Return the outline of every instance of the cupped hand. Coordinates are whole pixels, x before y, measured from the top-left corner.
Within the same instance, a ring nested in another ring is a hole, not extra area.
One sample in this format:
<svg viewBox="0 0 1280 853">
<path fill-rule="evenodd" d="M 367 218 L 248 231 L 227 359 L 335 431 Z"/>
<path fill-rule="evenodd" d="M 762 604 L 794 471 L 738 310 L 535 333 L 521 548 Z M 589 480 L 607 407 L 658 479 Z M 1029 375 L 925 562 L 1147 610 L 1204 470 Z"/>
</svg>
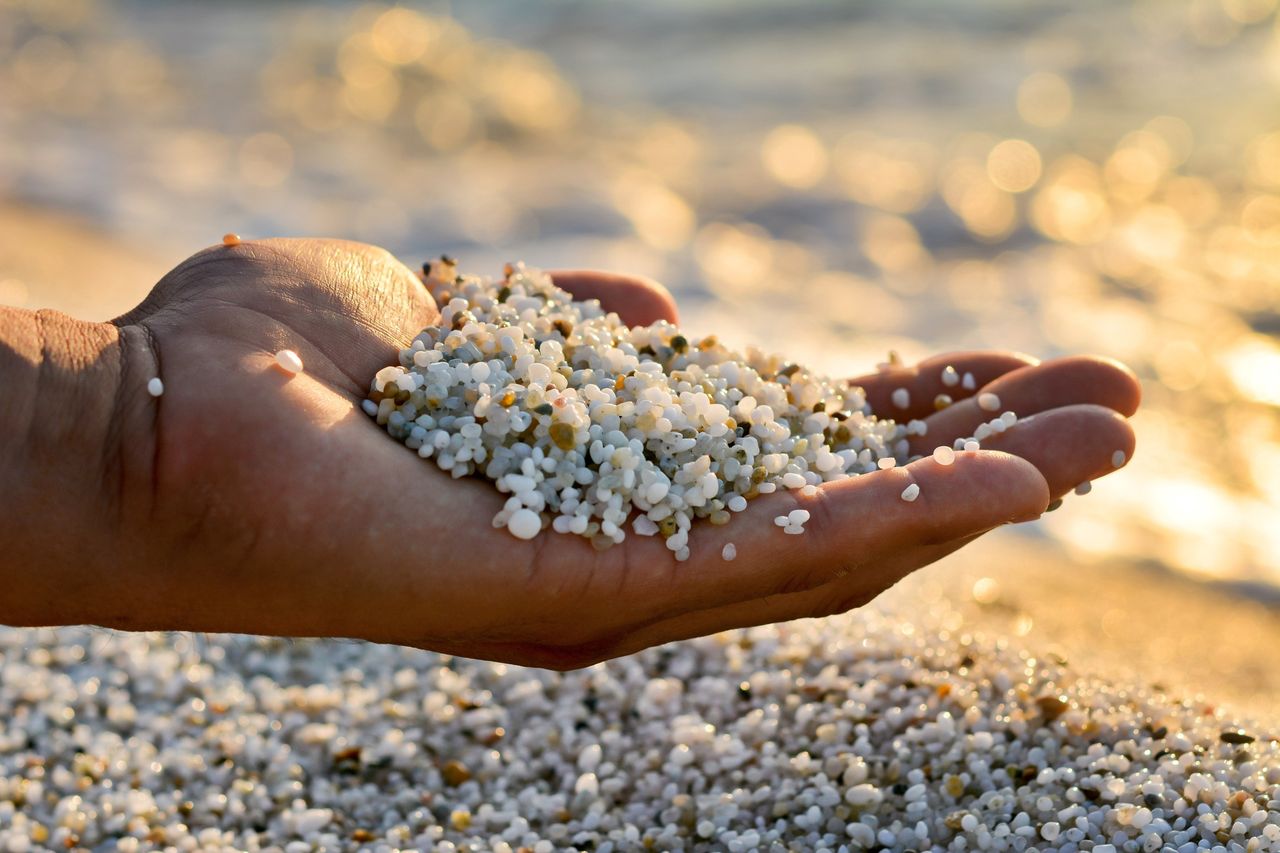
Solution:
<svg viewBox="0 0 1280 853">
<path fill-rule="evenodd" d="M 136 363 L 143 362 L 164 380 L 164 396 L 151 398 L 140 380 L 122 391 L 130 424 L 146 426 L 122 436 L 119 560 L 130 580 L 106 620 L 117 627 L 353 637 L 558 669 L 580 666 L 657 644 L 735 627 L 835 613 L 864 604 L 914 569 L 929 564 L 998 525 L 1037 518 L 1055 496 L 1112 470 L 1115 451 L 1132 456 L 1133 434 L 1125 419 L 1139 404 L 1138 384 L 1124 367 L 1095 357 L 1042 362 L 1009 352 L 960 352 L 858 378 L 878 415 L 923 419 L 930 428 L 914 445 L 925 457 L 909 465 L 825 485 L 812 498 L 793 491 L 762 496 L 725 526 L 696 525 L 687 562 L 676 562 L 659 537 L 629 536 L 622 545 L 598 552 L 583 538 L 546 531 L 532 541 L 517 540 L 489 523 L 505 500 L 487 481 L 452 478 L 388 437 L 360 408 L 372 376 L 437 317 L 436 307 L 418 277 L 381 249 L 335 240 L 266 240 L 202 251 L 168 274 L 137 309 L 116 321 Z M 588 272 L 563 272 L 554 279 L 580 298 L 595 297 L 631 324 L 677 319 L 675 305 L 661 287 L 641 279 Z M 988 390 L 1022 418 L 1016 426 L 944 467 L 927 455 L 993 417 L 975 399 Z M 784 536 L 772 519 L 798 507 L 812 513 L 804 536 Z M 276 367 L 273 354 L 285 348 L 299 352 L 306 369 L 293 377 Z M 976 390 L 942 385 L 946 365 L 976 377 Z M 957 402 L 935 413 L 932 400 L 944 390 Z M 892 393 L 908 388 L 911 407 L 895 408 Z M 899 497 L 910 482 L 921 486 L 914 503 Z M 736 560 L 721 558 L 728 542 L 735 543 Z"/>
</svg>

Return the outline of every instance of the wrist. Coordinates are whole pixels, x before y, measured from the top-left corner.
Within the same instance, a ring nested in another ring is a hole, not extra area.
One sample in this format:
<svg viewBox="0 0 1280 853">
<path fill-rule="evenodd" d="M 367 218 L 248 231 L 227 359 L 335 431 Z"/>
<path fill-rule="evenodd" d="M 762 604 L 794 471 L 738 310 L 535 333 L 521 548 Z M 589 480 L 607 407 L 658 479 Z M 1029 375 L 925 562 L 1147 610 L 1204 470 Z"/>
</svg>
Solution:
<svg viewBox="0 0 1280 853">
<path fill-rule="evenodd" d="M 140 455 L 150 443 L 143 438 L 153 434 L 154 407 L 138 404 L 137 391 L 145 398 L 146 370 L 154 376 L 154 364 L 139 330 L 81 321 L 56 312 L 0 308 L 0 461 L 0 574 L 9 589 L 0 600 L 0 623 L 28 625 L 113 621 L 100 610 L 106 585 L 120 582 L 119 568 L 128 551 L 120 537 L 123 516 L 138 509 L 133 484 L 139 479 Z"/>
</svg>

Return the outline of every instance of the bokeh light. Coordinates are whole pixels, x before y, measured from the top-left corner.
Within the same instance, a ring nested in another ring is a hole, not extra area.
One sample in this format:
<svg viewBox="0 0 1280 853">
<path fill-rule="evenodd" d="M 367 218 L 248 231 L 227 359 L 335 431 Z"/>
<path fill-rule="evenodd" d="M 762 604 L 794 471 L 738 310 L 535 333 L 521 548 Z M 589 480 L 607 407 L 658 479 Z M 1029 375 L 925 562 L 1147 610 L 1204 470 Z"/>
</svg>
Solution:
<svg viewBox="0 0 1280 853">
<path fill-rule="evenodd" d="M 810 129 L 797 125 L 782 125 L 771 130 L 762 143 L 761 156 L 768 173 L 782 185 L 797 189 L 805 189 L 815 186 L 827 171 L 828 156 L 824 145 Z"/>
</svg>

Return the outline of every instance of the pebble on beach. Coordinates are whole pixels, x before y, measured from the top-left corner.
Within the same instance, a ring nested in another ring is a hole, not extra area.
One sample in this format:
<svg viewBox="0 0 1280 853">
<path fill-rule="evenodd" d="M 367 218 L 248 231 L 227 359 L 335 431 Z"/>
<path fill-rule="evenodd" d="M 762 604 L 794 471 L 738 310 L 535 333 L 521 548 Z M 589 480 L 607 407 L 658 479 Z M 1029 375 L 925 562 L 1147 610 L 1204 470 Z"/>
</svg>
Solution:
<svg viewBox="0 0 1280 853">
<path fill-rule="evenodd" d="M 285 349 L 278 351 L 275 355 L 275 362 L 284 372 L 295 375 L 303 371 L 303 363 L 299 355 L 293 350 Z"/>
<path fill-rule="evenodd" d="M 527 540 L 535 537 L 541 531 L 541 520 L 537 513 L 531 510 L 522 508 L 511 514 L 507 521 L 507 526 L 512 535 L 518 538 Z"/>
<path fill-rule="evenodd" d="M 901 494 L 901 500 L 908 502 L 912 502 L 917 499 L 921 491 L 920 486 L 915 483 L 910 483 Z"/>
<path fill-rule="evenodd" d="M 1122 450 L 1115 450 L 1111 458 L 1111 463 L 1113 468 L 1119 468 L 1123 467 L 1126 461 L 1126 453 Z"/>
<path fill-rule="evenodd" d="M 158 377 L 153 377 L 148 382 L 146 387 L 149 394 L 153 397 L 160 397 L 164 392 L 164 385 L 162 380 Z"/>
<path fill-rule="evenodd" d="M 985 392 L 977 396 L 977 403 L 980 408 L 986 411 L 996 411 L 1000 409 L 1001 405 L 1000 399 L 996 394 L 989 392 Z"/>
<path fill-rule="evenodd" d="M 241 239 L 239 235 L 235 233 L 228 233 L 223 235 L 222 242 L 225 247 L 232 247 L 237 246 L 241 243 Z"/>
</svg>

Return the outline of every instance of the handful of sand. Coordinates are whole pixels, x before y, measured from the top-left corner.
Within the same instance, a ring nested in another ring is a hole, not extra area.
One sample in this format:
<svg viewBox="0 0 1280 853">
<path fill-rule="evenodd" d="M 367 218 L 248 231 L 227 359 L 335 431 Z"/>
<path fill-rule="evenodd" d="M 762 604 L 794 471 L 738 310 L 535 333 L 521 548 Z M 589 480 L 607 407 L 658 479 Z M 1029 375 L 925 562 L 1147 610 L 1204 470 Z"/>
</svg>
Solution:
<svg viewBox="0 0 1280 853">
<path fill-rule="evenodd" d="M 630 328 L 594 300 L 576 301 L 544 273 L 515 264 L 496 280 L 458 274 L 452 259 L 424 264 L 425 280 L 442 311 L 439 324 L 424 329 L 393 365 L 378 371 L 363 406 L 392 436 L 455 477 L 481 475 L 510 497 L 492 522 L 520 539 L 531 539 L 549 524 L 556 532 L 580 534 L 602 549 L 625 540 L 627 522 L 638 535 L 661 534 L 678 561 L 687 559 L 689 535 L 695 518 L 725 525 L 755 497 L 788 488 L 812 495 L 820 485 L 908 462 L 908 435 L 926 431 L 921 420 L 903 424 L 873 415 L 860 386 L 825 377 L 758 349 L 732 350 L 711 336 L 693 340 L 665 321 Z M 801 533 L 809 513 L 799 510 L 776 519 L 786 533 Z M 913 485 L 902 497 L 913 501 L 920 491 Z"/>
</svg>

